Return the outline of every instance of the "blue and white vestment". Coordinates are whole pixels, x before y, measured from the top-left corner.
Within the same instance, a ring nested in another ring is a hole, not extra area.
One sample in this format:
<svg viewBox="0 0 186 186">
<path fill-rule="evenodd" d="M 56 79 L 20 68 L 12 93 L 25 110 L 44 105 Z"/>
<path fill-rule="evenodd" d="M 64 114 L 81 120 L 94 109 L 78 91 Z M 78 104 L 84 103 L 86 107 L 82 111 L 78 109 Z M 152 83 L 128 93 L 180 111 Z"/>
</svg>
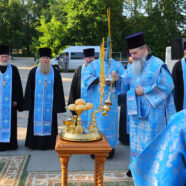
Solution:
<svg viewBox="0 0 186 186">
<path fill-rule="evenodd" d="M 96 120 L 97 126 L 100 131 L 104 133 L 113 149 L 118 142 L 118 131 L 119 133 L 118 124 L 118 96 L 118 92 L 115 90 L 113 90 L 111 96 L 112 105 L 110 110 L 107 114 L 109 115 L 107 116 L 102 116 L 102 114 L 97 112 L 96 116 Z M 90 91 L 91 96 L 91 100 L 93 104 L 94 108 L 91 110 L 91 114 L 92 113 L 99 108 L 98 107 L 100 100 L 100 85 L 98 84 L 90 85 L 98 78 L 100 78 L 100 59 L 99 59 L 92 62 L 88 65 L 86 74 L 84 77 L 83 81 L 84 81 L 88 91 Z M 120 75 L 122 75 L 123 74 L 125 70 L 121 63 L 115 61 L 112 58 L 110 68 L 110 72 L 115 71 Z M 103 99 L 103 105 L 107 98 L 109 90 L 109 85 L 106 85 L 104 90 L 105 92 Z M 109 76 L 109 64 L 105 62 L 104 65 L 105 76 Z"/>
<path fill-rule="evenodd" d="M 10 64 L 9 64 L 5 73 L 0 73 L 0 143 L 8 143 L 10 142 L 11 128 L 11 115 L 12 91 L 12 68 Z"/>
<path fill-rule="evenodd" d="M 50 69 L 50 73 L 48 74 L 44 74 L 40 73 L 40 66 L 39 66 L 36 71 L 36 76 L 35 81 L 36 81 L 35 85 L 35 90 L 34 109 L 34 135 L 41 136 L 50 136 L 51 134 L 52 121 L 53 101 L 53 97 L 54 71 L 52 67 Z"/>
<path fill-rule="evenodd" d="M 132 70 L 132 65 L 122 74 L 121 79 L 122 83 L 120 87 L 121 87 L 120 91 L 124 93 L 127 92 L 127 108 L 129 120 L 130 142 L 130 156 L 132 161 L 142 152 L 153 139 L 157 135 L 161 132 L 161 131 L 167 124 L 168 120 L 171 115 L 175 113 L 175 107 L 172 92 L 174 88 L 173 80 L 169 71 L 166 65 L 158 58 L 152 55 L 146 62 L 144 69 L 140 76 L 133 73 Z M 143 86 L 144 95 L 138 97 L 135 93 L 136 85 Z"/>
<path fill-rule="evenodd" d="M 130 169 L 131 169 L 134 180 L 136 186 L 182 186 L 186 185 L 186 109 L 173 115 L 170 119 L 167 126 L 160 133 L 149 145 L 130 165 Z"/>
</svg>

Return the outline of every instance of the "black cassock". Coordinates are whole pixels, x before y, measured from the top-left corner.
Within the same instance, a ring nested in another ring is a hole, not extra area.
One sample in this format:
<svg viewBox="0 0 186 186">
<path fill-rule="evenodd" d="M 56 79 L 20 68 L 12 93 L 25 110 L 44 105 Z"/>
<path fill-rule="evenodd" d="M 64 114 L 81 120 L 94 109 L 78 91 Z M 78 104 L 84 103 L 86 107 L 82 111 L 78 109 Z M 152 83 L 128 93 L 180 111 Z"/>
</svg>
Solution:
<svg viewBox="0 0 186 186">
<path fill-rule="evenodd" d="M 71 104 L 75 102 L 75 100 L 81 97 L 81 72 L 82 66 L 81 66 L 77 68 L 75 72 L 72 80 L 70 92 L 69 97 L 68 104 Z"/>
<path fill-rule="evenodd" d="M 129 145 L 129 134 L 127 134 L 127 129 L 126 131 L 127 123 L 127 118 L 126 105 L 127 107 L 126 102 L 126 95 L 124 94 L 122 94 L 118 96 L 118 105 L 121 106 L 120 111 L 119 129 L 119 140 L 122 144 L 127 145 Z"/>
<path fill-rule="evenodd" d="M 11 130 L 10 143 L 0 143 L 0 151 L 11 150 L 16 149 L 18 145 L 17 144 L 17 110 L 20 111 L 21 111 L 24 109 L 22 108 L 23 104 L 23 94 L 22 85 L 19 73 L 17 67 L 13 65 L 11 65 L 12 67 L 12 105 L 13 103 L 13 102 L 17 102 L 17 106 L 15 107 L 12 106 L 11 109 Z M 0 66 L 0 70 L 3 74 L 6 71 L 7 67 L 8 66 Z"/>
<path fill-rule="evenodd" d="M 175 95 L 174 100 L 176 108 L 176 110 L 177 112 L 181 110 L 183 110 L 183 106 L 184 92 L 183 74 L 183 73 L 181 61 L 177 61 L 179 62 L 176 62 L 174 66 L 172 71 L 172 75 L 174 83 L 175 89 Z"/>
<path fill-rule="evenodd" d="M 25 146 L 29 147 L 33 149 L 38 149 L 42 150 L 49 149 L 54 149 L 55 147 L 56 137 L 58 133 L 57 114 L 57 113 L 61 113 L 66 111 L 65 106 L 65 102 L 64 95 L 63 86 L 60 74 L 55 68 L 54 71 L 54 90 L 53 107 L 52 120 L 52 124 L 51 135 L 49 136 L 34 136 L 33 130 L 34 126 L 33 124 L 34 108 L 35 79 L 37 66 L 30 71 L 28 78 L 25 92 L 24 105 L 24 110 L 28 110 L 29 114 L 27 130 Z"/>
</svg>

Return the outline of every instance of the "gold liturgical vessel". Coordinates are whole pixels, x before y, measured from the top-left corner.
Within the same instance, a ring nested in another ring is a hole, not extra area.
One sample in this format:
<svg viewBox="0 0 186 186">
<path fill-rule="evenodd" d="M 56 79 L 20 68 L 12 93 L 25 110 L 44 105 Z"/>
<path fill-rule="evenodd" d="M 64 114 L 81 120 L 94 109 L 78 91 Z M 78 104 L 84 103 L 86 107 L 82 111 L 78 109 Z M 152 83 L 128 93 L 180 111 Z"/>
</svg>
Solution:
<svg viewBox="0 0 186 186">
<path fill-rule="evenodd" d="M 93 104 L 91 103 L 86 103 L 85 100 L 81 99 L 77 99 L 74 104 L 67 105 L 67 109 L 73 111 L 78 115 L 76 116 L 70 116 L 72 117 L 63 121 L 65 128 L 63 129 L 62 130 L 60 134 L 61 138 L 66 140 L 73 141 L 93 141 L 98 140 L 102 138 L 102 136 L 101 132 L 97 129 L 96 119 L 95 115 L 101 111 L 103 116 L 107 116 L 107 113 L 110 109 L 112 104 L 111 99 L 111 90 L 113 89 L 114 79 L 111 80 L 110 89 L 110 90 L 107 96 L 107 99 L 103 105 L 102 107 L 102 104 L 103 100 L 105 83 L 104 64 L 104 39 L 103 37 L 102 47 L 101 45 L 100 64 L 100 100 L 99 104 L 98 109 L 94 111 L 91 115 L 91 122 L 89 126 L 87 134 L 81 124 L 81 113 L 87 110 L 91 110 L 93 108 Z M 108 18 L 108 23 L 110 24 L 110 11 L 109 9 Z M 111 47 L 110 48 L 109 54 L 109 59 L 111 56 Z M 109 27 L 109 38 L 110 36 L 110 26 Z M 111 43 L 110 42 L 110 47 L 111 45 Z"/>
<path fill-rule="evenodd" d="M 91 103 L 86 103 L 85 100 L 81 99 L 77 99 L 75 102 L 75 104 L 71 104 L 67 106 L 67 109 L 76 112 L 77 116 L 72 116 L 72 117 L 68 119 L 63 121 L 65 127 L 61 132 L 61 138 L 71 141 L 94 141 L 102 138 L 101 134 L 97 128 L 98 127 L 92 128 L 90 124 L 89 127 L 89 133 L 85 133 L 84 129 L 81 124 L 81 113 L 86 110 L 89 110 L 93 108 L 93 104 Z"/>
</svg>

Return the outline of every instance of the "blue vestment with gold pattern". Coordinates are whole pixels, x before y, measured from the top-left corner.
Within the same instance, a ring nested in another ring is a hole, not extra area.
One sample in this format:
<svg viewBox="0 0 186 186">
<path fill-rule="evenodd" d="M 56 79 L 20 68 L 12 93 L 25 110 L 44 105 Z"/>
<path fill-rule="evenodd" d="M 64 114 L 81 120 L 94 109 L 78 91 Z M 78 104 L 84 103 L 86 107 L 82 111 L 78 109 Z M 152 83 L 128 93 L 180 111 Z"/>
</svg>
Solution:
<svg viewBox="0 0 186 186">
<path fill-rule="evenodd" d="M 137 75 L 132 72 L 131 65 L 129 67 L 121 77 L 121 81 L 120 91 L 124 93 L 127 92 L 127 108 L 129 120 L 130 142 L 130 157 L 132 161 L 145 149 L 155 136 L 159 134 L 163 128 L 167 125 L 168 120 L 171 115 L 175 113 L 175 107 L 172 93 L 174 88 L 172 77 L 166 65 L 158 58 L 152 55 L 146 62 L 143 72 L 139 75 Z M 142 86 L 144 91 L 144 95 L 138 97 L 135 93 L 136 85 Z"/>
<path fill-rule="evenodd" d="M 167 125 L 161 132 L 137 158 L 131 163 L 130 167 L 134 180 L 136 186 L 182 186 L 186 185 L 186 109 L 173 115 L 170 119 Z"/>
<path fill-rule="evenodd" d="M 87 66 L 86 68 L 85 64 L 83 64 L 81 70 L 81 98 L 85 100 L 86 103 L 91 102 L 91 92 L 87 90 L 85 82 L 83 80 L 87 73 L 86 70 L 87 72 Z M 88 126 L 89 112 L 88 110 L 83 112 L 82 111 L 81 118 L 81 123 L 87 133 L 88 131 L 87 132 Z"/>
<path fill-rule="evenodd" d="M 116 89 L 112 91 L 111 97 L 112 105 L 110 111 L 108 112 L 108 116 L 102 116 L 102 114 L 97 112 L 96 117 L 96 121 L 98 129 L 105 134 L 112 148 L 116 147 L 115 146 L 118 142 L 118 135 L 119 131 L 118 126 L 119 126 L 118 121 L 118 94 L 116 90 Z M 85 87 L 86 85 L 87 89 L 91 95 L 91 101 L 93 104 L 93 109 L 89 112 L 92 113 L 99 108 L 98 107 L 100 100 L 100 85 L 98 84 L 90 85 L 96 80 L 94 79 L 100 78 L 100 59 L 99 59 L 92 62 L 88 65 L 86 73 L 84 77 Z M 111 61 L 110 68 L 110 72 L 115 71 L 120 75 L 122 75 L 123 74 L 125 70 L 121 63 L 117 62 L 116 61 L 112 59 Z M 105 76 L 109 76 L 109 64 L 105 62 L 104 65 Z M 109 90 L 109 85 L 106 85 L 104 91 L 105 89 L 105 93 L 103 99 L 103 104 L 107 98 L 107 97 Z M 89 123 L 90 121 L 90 116 L 89 118 Z"/>
<path fill-rule="evenodd" d="M 52 67 L 50 69 L 50 73 L 48 74 L 44 74 L 40 73 L 40 67 L 39 65 L 36 71 L 36 77 L 35 82 L 36 80 L 35 86 L 36 84 L 35 91 L 34 110 L 34 135 L 43 136 L 50 136 L 51 134 L 52 117 L 53 103 L 53 96 L 54 76 L 54 71 Z"/>
<path fill-rule="evenodd" d="M 9 64 L 5 73 L 0 73 L 0 142 L 3 143 L 8 143 L 10 142 L 11 128 L 11 112 L 12 94 L 12 68 L 10 64 Z"/>
<path fill-rule="evenodd" d="M 184 90 L 183 104 L 183 109 L 186 109 L 186 63 L 184 58 L 182 58 L 181 61 L 183 73 L 183 82 L 184 86 L 183 84 Z"/>
</svg>

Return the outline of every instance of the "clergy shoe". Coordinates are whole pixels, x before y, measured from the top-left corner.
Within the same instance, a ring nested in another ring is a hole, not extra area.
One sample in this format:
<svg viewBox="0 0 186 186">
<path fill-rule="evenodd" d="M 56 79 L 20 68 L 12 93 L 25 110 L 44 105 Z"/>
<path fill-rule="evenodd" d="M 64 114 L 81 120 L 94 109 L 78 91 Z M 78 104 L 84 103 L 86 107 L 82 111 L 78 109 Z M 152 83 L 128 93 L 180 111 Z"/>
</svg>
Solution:
<svg viewBox="0 0 186 186">
<path fill-rule="evenodd" d="M 128 177 L 132 177 L 132 172 L 131 174 L 130 168 L 127 173 L 126 173 Z"/>
<path fill-rule="evenodd" d="M 91 159 L 95 159 L 95 156 L 92 154 L 90 155 Z"/>
<path fill-rule="evenodd" d="M 106 158 L 109 159 L 113 159 L 115 153 L 115 149 L 113 148 L 111 152 L 110 152 L 108 157 Z"/>
</svg>

